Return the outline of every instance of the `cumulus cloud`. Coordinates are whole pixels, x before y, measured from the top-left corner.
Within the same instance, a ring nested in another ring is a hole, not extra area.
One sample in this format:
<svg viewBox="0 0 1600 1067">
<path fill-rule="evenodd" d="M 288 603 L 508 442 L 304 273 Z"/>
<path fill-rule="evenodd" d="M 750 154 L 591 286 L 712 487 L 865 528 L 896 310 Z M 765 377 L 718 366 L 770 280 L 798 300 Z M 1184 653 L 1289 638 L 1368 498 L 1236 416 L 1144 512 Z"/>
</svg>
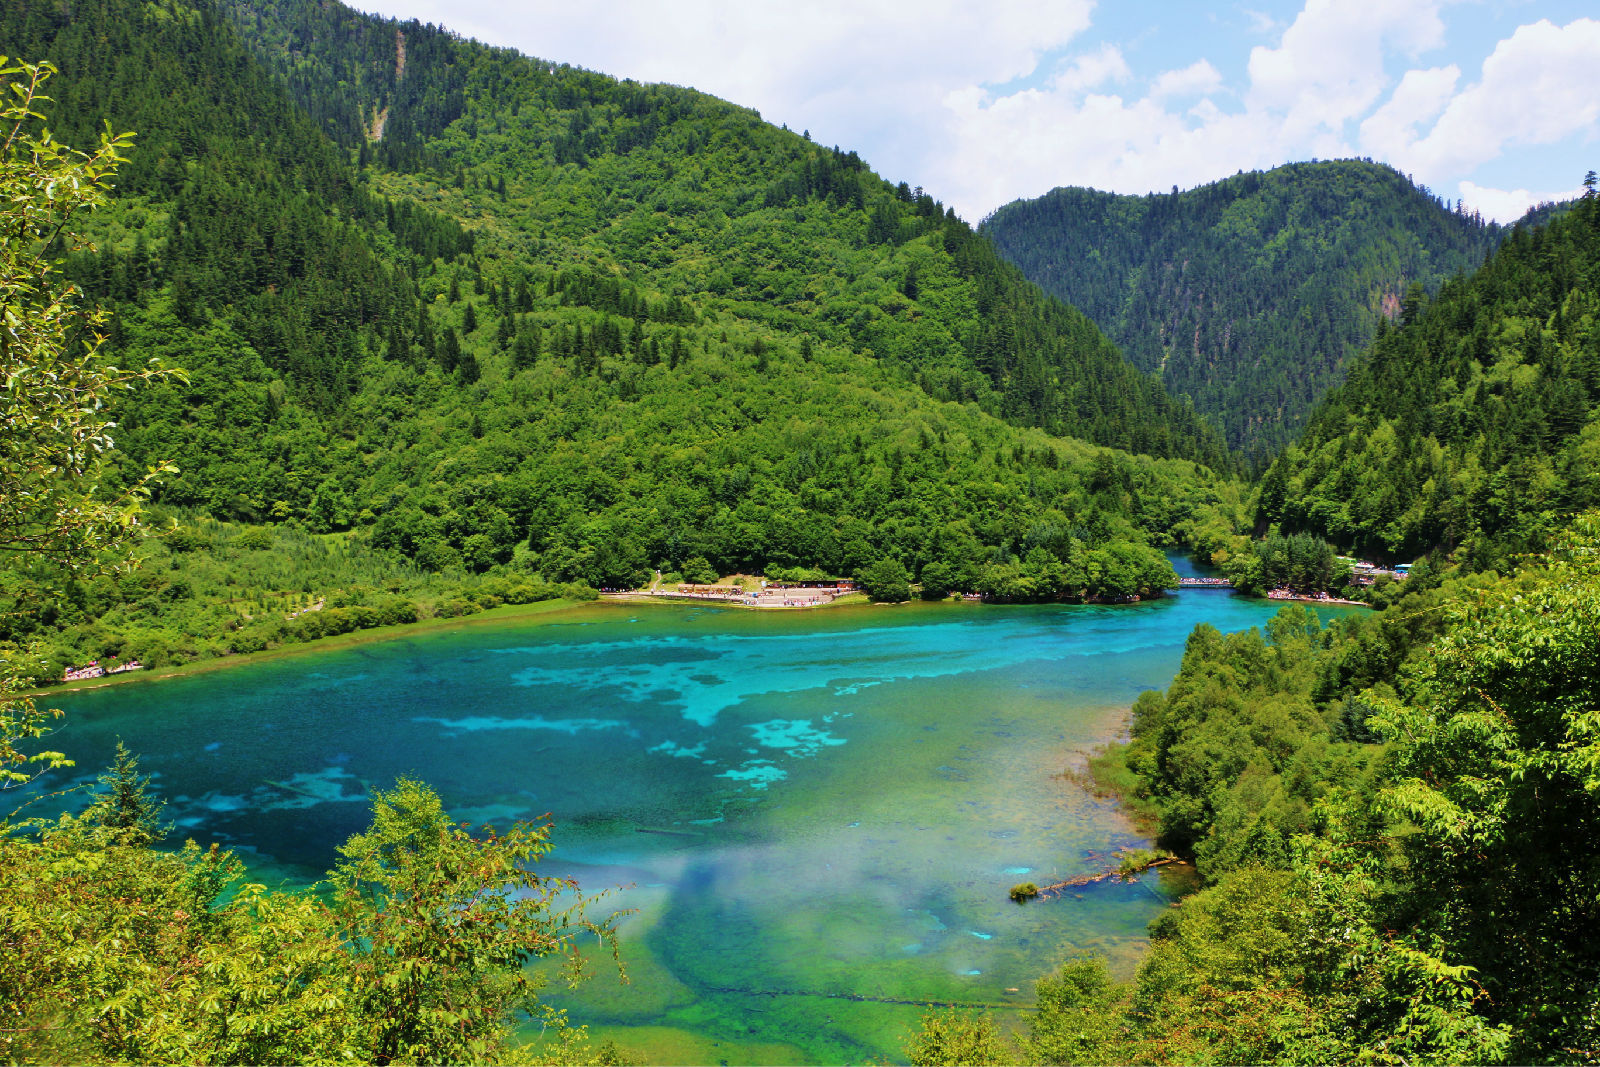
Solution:
<svg viewBox="0 0 1600 1067">
<path fill-rule="evenodd" d="M 1120 49 L 1110 45 L 1104 45 L 1097 51 L 1077 58 L 1049 82 L 1052 92 L 1071 93 L 1099 87 L 1109 82 L 1123 81 L 1131 77 L 1131 72 Z"/>
<path fill-rule="evenodd" d="M 1184 97 L 1211 93 L 1222 87 L 1222 76 L 1208 60 L 1202 59 L 1182 69 L 1164 72 L 1155 79 L 1148 94 L 1151 99 L 1161 100 L 1171 97 Z"/>
<path fill-rule="evenodd" d="M 1436 185 L 1460 184 L 1463 200 L 1494 219 L 1513 219 L 1537 201 L 1569 195 L 1497 188 L 1468 181 L 1475 169 L 1522 146 L 1545 145 L 1600 135 L 1600 97 L 1593 72 L 1600 68 L 1600 22 L 1585 17 L 1560 28 L 1546 20 L 1519 27 L 1482 62 L 1481 77 L 1463 87 L 1462 68 L 1456 63 L 1408 69 L 1396 84 L 1385 64 L 1395 58 L 1414 61 L 1444 44 L 1445 29 L 1439 0 L 1394 0 L 1379 8 L 1320 0 L 1310 0 L 1275 42 L 1251 49 L 1241 107 L 1220 106 L 1230 93 L 1207 60 L 1157 75 L 1142 100 L 1057 88 L 999 96 L 971 89 L 947 96 L 956 161 L 983 157 L 983 143 L 1010 145 L 1004 168 L 948 167 L 937 187 L 956 190 L 956 203 L 992 206 L 1060 184 L 1086 184 L 1130 193 L 1203 183 L 1244 168 L 1270 166 L 1293 159 L 1353 156 L 1358 150 Z M 1202 99 L 1182 111 L 1178 105 L 1196 95 Z"/>
<path fill-rule="evenodd" d="M 1201 105 L 1198 126 L 1187 115 L 1170 112 L 1156 99 L 1129 100 L 1110 94 L 1089 94 L 1080 98 L 1036 89 L 992 99 L 976 88 L 948 96 L 955 160 L 968 159 L 985 151 L 984 145 L 1004 146 L 996 166 L 947 166 L 936 187 L 951 189 L 959 210 L 977 203 L 991 207 L 1062 184 L 1079 184 L 1124 191 L 1145 191 L 1167 182 L 1188 185 L 1261 163 L 1261 145 L 1249 121 Z"/>
<path fill-rule="evenodd" d="M 1406 153 L 1416 138 L 1416 125 L 1436 118 L 1451 100 L 1460 75 L 1459 67 L 1452 66 L 1408 71 L 1390 98 L 1360 125 L 1361 145 L 1368 153 L 1381 158 L 1391 158 Z"/>
<path fill-rule="evenodd" d="M 1251 32 L 1261 36 L 1273 35 L 1282 30 L 1283 24 L 1269 13 L 1251 9 L 1241 9 L 1241 13 L 1249 20 Z"/>
<path fill-rule="evenodd" d="M 1420 174 L 1436 179 L 1467 171 L 1504 153 L 1511 146 L 1549 144 L 1582 131 L 1592 135 L 1600 128 L 1600 91 L 1595 72 L 1600 69 L 1600 21 L 1581 18 L 1561 28 L 1545 20 L 1518 28 L 1512 36 L 1500 42 L 1483 64 L 1481 79 L 1452 98 L 1429 133 L 1418 141 L 1395 152 Z"/>
<path fill-rule="evenodd" d="M 1438 0 L 1392 0 L 1379 11 L 1329 0 L 1310 0 L 1273 45 L 1251 49 L 1242 107 L 1224 108 L 1217 100 L 1226 94 L 1222 77 L 1209 59 L 1157 74 L 1143 98 L 1085 91 L 1072 81 L 1003 95 L 972 85 L 946 95 L 951 144 L 932 187 L 948 190 L 960 210 L 983 204 L 984 211 L 1019 196 L 1034 195 L 1059 184 L 1083 184 L 1133 193 L 1198 184 L 1247 168 L 1271 166 L 1294 159 L 1351 155 L 1350 122 L 1370 113 L 1386 88 L 1385 55 L 1415 56 L 1437 46 L 1443 33 Z M 1422 90 L 1437 86 L 1420 77 L 1388 114 L 1388 123 L 1419 122 L 1439 114 L 1443 100 L 1422 115 Z M 997 159 L 994 166 L 972 166 L 972 160 Z M 1201 99 L 1180 111 L 1183 100 Z"/>
<path fill-rule="evenodd" d="M 1377 101 L 1388 81 L 1384 69 L 1385 50 L 1394 49 L 1413 56 L 1438 45 L 1444 36 L 1438 0 L 1388 0 L 1382 5 L 1349 4 L 1343 0 L 1310 0 L 1275 48 L 1260 46 L 1252 49 L 1248 66 L 1250 85 L 1247 101 L 1252 110 L 1281 117 L 1281 135 L 1292 138 L 1324 133 L 1339 134 L 1346 122 L 1363 114 Z"/>
</svg>

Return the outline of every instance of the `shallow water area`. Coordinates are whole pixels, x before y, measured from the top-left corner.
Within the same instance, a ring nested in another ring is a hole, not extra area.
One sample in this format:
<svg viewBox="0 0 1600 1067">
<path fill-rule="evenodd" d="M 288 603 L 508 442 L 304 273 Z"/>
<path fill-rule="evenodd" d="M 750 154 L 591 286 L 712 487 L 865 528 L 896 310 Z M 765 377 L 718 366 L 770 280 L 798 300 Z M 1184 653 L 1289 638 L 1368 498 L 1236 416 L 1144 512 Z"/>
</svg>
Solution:
<svg viewBox="0 0 1600 1067">
<path fill-rule="evenodd" d="M 1276 606 L 1200 589 L 1139 606 L 989 606 L 956 603 L 769 613 L 670 605 L 593 604 L 502 627 L 477 626 L 64 697 L 68 723 L 55 740 L 90 781 L 121 735 L 152 773 L 182 833 L 239 849 L 248 861 L 305 880 L 332 864 L 336 845 L 368 822 L 370 792 L 408 774 L 432 783 L 457 819 L 500 824 L 552 813 L 557 847 L 542 873 L 576 877 L 587 891 L 618 886 L 595 910 L 636 909 L 620 922 L 629 986 L 599 959 L 596 978 L 572 993 L 552 988 L 549 999 L 647 1062 L 845 1062 L 902 1058 L 901 1043 L 930 1002 L 1027 1007 L 1034 980 L 1069 957 L 1098 952 L 1128 974 L 1145 945 L 1145 925 L 1170 902 L 1157 875 L 1019 907 L 1006 897 L 1011 884 L 1097 872 L 1115 864 L 1115 849 L 1144 843 L 1117 810 L 1057 776 L 1086 750 L 1119 734 L 1136 693 L 1171 681 L 1189 630 L 1202 620 L 1228 631 L 1265 622 Z"/>
</svg>

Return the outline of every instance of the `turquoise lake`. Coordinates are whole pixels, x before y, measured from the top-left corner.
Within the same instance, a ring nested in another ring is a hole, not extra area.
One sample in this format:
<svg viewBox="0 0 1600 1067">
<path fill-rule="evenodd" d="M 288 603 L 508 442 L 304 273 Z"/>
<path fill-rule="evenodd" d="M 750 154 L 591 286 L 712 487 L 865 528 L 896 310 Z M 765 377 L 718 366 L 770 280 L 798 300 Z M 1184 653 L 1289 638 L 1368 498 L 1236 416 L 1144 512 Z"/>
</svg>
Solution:
<svg viewBox="0 0 1600 1067">
<path fill-rule="evenodd" d="M 646 1062 L 894 1062 L 928 1001 L 1001 1006 L 1011 1020 L 1032 1002 L 1032 982 L 1070 957 L 1100 953 L 1130 975 L 1146 943 L 1146 926 L 1172 899 L 1157 874 L 1018 907 L 1006 897 L 1010 885 L 1104 871 L 1120 848 L 1145 844 L 1119 810 L 1059 776 L 1093 747 L 1121 734 L 1134 696 L 1172 680 L 1189 630 L 1202 621 L 1230 631 L 1264 623 L 1277 606 L 1205 589 L 1138 606 L 993 606 L 954 603 L 767 613 L 673 605 L 591 604 L 513 623 L 469 625 L 155 682 L 134 682 L 62 698 L 68 716 L 55 741 L 89 782 L 121 736 L 155 779 L 181 834 L 233 847 L 265 877 L 307 882 L 333 863 L 335 845 L 368 823 L 370 790 L 409 774 L 432 783 L 457 819 L 500 824 L 552 813 L 557 849 L 541 871 L 577 879 L 587 891 L 616 887 L 594 910 L 635 909 L 618 923 L 631 985 L 621 985 L 604 957 L 585 986 L 549 993 L 572 1017 Z"/>
</svg>

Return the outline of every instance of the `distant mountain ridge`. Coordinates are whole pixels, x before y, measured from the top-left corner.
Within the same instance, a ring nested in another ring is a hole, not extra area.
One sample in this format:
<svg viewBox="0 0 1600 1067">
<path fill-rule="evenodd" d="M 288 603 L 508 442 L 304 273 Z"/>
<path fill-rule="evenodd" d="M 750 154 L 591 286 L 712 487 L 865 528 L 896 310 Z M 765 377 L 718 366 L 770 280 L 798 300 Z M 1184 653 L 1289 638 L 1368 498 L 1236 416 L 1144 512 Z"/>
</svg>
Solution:
<svg viewBox="0 0 1600 1067">
<path fill-rule="evenodd" d="M 1412 283 L 1432 293 L 1445 278 L 1476 268 L 1502 238 L 1503 228 L 1451 209 L 1389 167 L 1359 160 L 1295 163 L 1263 172 L 1249 172 L 1184 192 L 1131 197 L 1082 188 L 1060 188 L 1035 199 L 1006 204 L 980 225 L 1005 256 L 1048 292 L 1087 313 L 1139 367 L 1159 374 L 1172 394 L 1185 395 L 1224 429 L 1230 445 L 1264 459 L 1294 437 L 1314 403 L 1343 377 L 1348 363 L 1375 335 L 1379 318 L 1396 316 Z"/>
</svg>

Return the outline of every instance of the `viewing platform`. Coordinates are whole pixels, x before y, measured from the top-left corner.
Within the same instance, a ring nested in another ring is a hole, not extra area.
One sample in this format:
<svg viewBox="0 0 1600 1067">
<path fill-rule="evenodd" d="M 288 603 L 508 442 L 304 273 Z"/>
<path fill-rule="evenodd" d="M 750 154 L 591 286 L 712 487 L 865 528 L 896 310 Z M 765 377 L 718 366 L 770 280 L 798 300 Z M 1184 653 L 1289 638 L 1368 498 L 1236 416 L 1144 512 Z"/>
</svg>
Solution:
<svg viewBox="0 0 1600 1067">
<path fill-rule="evenodd" d="M 1180 577 L 1177 584 L 1181 588 L 1206 588 L 1233 589 L 1235 585 L 1229 580 L 1224 578 L 1202 577 Z"/>
</svg>

